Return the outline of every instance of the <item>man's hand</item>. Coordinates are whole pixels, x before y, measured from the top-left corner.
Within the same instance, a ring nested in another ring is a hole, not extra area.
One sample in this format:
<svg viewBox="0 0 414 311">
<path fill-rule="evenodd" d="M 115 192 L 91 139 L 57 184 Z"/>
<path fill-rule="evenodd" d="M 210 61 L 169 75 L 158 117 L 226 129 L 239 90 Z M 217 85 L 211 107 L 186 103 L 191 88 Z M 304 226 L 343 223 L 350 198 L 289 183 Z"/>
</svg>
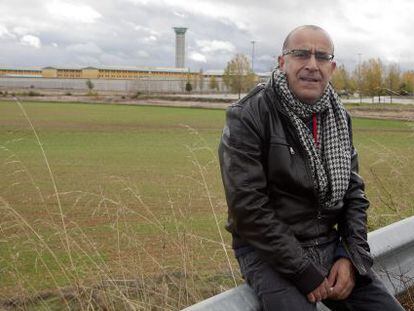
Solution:
<svg viewBox="0 0 414 311">
<path fill-rule="evenodd" d="M 332 291 L 330 293 L 328 298 L 335 300 L 341 300 L 345 299 L 349 296 L 353 289 L 355 285 L 355 273 L 353 265 L 349 259 L 345 258 L 341 258 L 336 261 L 332 267 L 328 277 L 328 282 L 330 287 L 332 287 Z"/>
<path fill-rule="evenodd" d="M 330 285 L 327 278 L 325 278 L 323 282 L 315 289 L 307 295 L 307 298 L 310 302 L 315 303 L 330 297 L 331 293 L 333 289 Z"/>
</svg>

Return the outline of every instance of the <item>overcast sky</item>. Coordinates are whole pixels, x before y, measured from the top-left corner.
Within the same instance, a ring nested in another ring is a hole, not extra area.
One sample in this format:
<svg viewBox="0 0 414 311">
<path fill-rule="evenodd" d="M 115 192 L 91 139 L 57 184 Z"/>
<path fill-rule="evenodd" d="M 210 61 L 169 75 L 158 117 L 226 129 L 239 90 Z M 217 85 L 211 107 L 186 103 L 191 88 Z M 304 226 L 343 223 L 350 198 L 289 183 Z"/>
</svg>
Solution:
<svg viewBox="0 0 414 311">
<path fill-rule="evenodd" d="M 402 69 L 414 69 L 414 42 L 413 27 L 414 1 L 400 0 L 311 0 L 267 0 L 263 1 L 243 0 L 27 0 L 0 0 L 0 66 L 59 66 L 68 65 L 86 66 L 90 65 L 175 66 L 175 35 L 172 27 L 189 27 L 186 34 L 187 56 L 186 64 L 193 70 L 222 69 L 236 53 L 245 53 L 251 59 L 252 40 L 256 41 L 254 65 L 256 71 L 268 71 L 274 66 L 275 56 L 279 55 L 282 42 L 289 31 L 298 25 L 315 24 L 327 29 L 335 43 L 335 57 L 338 63 L 346 65 L 351 70 L 358 62 L 359 52 L 362 60 L 379 56 L 385 63 L 398 62 Z"/>
</svg>

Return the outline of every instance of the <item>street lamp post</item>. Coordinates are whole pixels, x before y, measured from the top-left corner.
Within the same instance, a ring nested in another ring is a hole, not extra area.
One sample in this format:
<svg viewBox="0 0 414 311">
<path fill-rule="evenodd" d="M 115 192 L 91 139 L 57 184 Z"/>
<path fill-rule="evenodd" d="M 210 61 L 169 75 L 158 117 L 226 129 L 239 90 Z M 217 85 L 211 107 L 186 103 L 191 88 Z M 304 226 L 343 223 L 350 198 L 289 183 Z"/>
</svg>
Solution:
<svg viewBox="0 0 414 311">
<path fill-rule="evenodd" d="M 252 61 L 251 59 L 252 70 L 254 73 L 254 61 L 255 45 L 256 41 L 253 40 L 251 41 L 252 45 L 252 57 L 251 55 Z"/>
<path fill-rule="evenodd" d="M 358 86 L 359 92 L 360 104 L 362 104 L 362 100 L 361 87 L 361 55 L 363 54 L 359 53 L 358 54 Z"/>
</svg>

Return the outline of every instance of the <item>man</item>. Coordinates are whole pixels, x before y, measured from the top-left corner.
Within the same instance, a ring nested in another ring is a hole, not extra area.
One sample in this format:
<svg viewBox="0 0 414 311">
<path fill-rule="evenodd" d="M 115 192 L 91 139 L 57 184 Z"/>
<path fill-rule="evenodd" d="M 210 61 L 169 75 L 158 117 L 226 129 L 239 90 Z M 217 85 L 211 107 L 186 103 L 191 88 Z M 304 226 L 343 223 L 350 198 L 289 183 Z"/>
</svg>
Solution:
<svg viewBox="0 0 414 311">
<path fill-rule="evenodd" d="M 351 120 L 329 82 L 335 68 L 333 43 L 326 31 L 316 26 L 309 25 L 296 28 L 287 37 L 283 45 L 282 55 L 278 59 L 279 65 L 266 85 L 259 85 L 243 99 L 229 107 L 219 150 L 221 170 L 229 211 L 227 229 L 232 233 L 234 250 L 243 276 L 256 293 L 264 310 L 316 310 L 316 302 L 322 301 L 334 310 L 403 310 L 393 296 L 389 294 L 371 269 L 372 262 L 367 241 L 366 213 L 369 203 L 365 196 L 363 179 L 358 175 L 358 158 L 352 143 Z"/>
</svg>

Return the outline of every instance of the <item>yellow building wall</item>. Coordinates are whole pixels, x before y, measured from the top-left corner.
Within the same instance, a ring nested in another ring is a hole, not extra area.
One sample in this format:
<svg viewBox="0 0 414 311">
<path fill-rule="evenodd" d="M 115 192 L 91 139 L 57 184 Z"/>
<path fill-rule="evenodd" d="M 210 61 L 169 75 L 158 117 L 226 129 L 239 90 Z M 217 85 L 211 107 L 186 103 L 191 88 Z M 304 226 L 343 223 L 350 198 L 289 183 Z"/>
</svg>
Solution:
<svg viewBox="0 0 414 311">
<path fill-rule="evenodd" d="M 156 71 L 133 70 L 111 69 L 106 69 L 86 68 L 82 69 L 58 68 L 48 67 L 50 68 L 44 68 L 40 70 L 30 70 L 6 68 L 0 70 L 0 75 L 40 75 L 45 78 L 61 78 L 74 79 L 78 78 L 93 79 L 126 79 L 149 78 L 180 79 L 193 79 L 199 76 L 201 74 L 196 72 L 188 73 L 190 72 Z"/>
<path fill-rule="evenodd" d="M 33 70 L 15 69 L 0 69 L 0 75 L 7 75 L 20 76 L 18 75 L 25 76 L 38 76 L 42 73 L 41 72 L 40 70 Z"/>
<path fill-rule="evenodd" d="M 91 68 L 85 68 L 87 69 L 82 69 L 82 78 L 91 79 L 98 79 L 99 77 L 99 69 Z"/>
<path fill-rule="evenodd" d="M 71 79 L 76 78 L 82 78 L 82 71 L 79 69 L 58 69 L 57 72 L 57 77 L 60 78 L 67 78 Z"/>
<path fill-rule="evenodd" d="M 42 77 L 47 78 L 56 78 L 58 77 L 57 73 L 57 69 L 53 68 L 45 68 L 43 69 L 42 70 Z"/>
</svg>

